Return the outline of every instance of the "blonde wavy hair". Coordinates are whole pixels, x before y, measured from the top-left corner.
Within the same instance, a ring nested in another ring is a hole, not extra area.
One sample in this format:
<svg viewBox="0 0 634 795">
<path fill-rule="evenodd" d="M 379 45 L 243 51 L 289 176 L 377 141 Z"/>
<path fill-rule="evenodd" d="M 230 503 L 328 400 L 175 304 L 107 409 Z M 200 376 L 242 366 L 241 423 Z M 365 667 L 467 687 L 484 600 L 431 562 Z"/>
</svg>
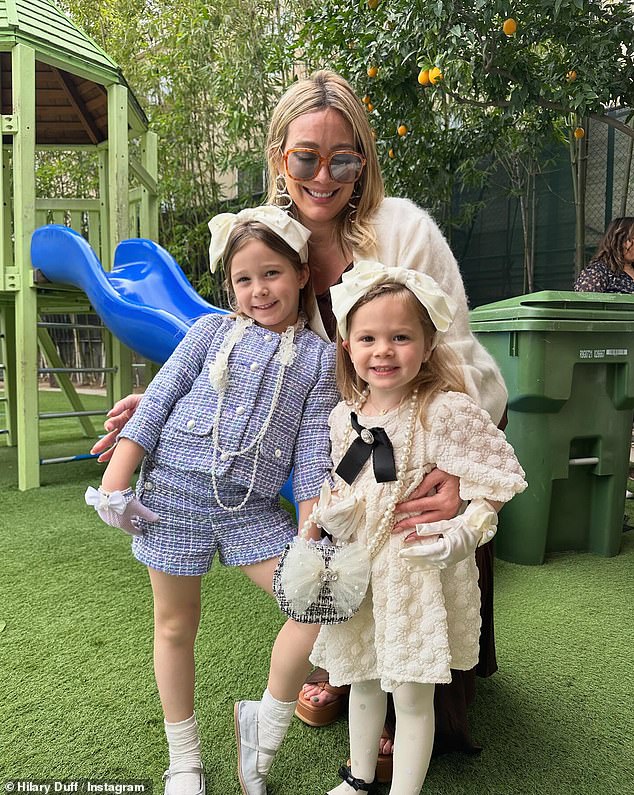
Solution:
<svg viewBox="0 0 634 795">
<path fill-rule="evenodd" d="M 453 391 L 465 393 L 466 389 L 462 371 L 457 357 L 449 346 L 441 342 L 433 348 L 427 361 L 423 362 L 417 376 L 409 383 L 408 398 L 418 386 L 419 415 L 422 425 L 427 428 L 426 417 L 428 406 L 435 394 L 440 391 Z M 419 321 L 423 330 L 425 339 L 431 344 L 437 331 L 426 309 L 408 288 L 395 282 L 386 282 L 371 289 L 352 307 L 347 316 L 347 326 L 350 330 L 354 315 L 361 307 L 382 296 L 393 296 L 399 298 Z M 355 372 L 350 355 L 343 345 L 343 339 L 338 331 L 337 339 L 336 376 L 338 388 L 344 400 L 351 402 L 357 401 L 368 384 Z"/>
<path fill-rule="evenodd" d="M 330 108 L 338 111 L 351 126 L 354 134 L 354 148 L 366 157 L 366 166 L 355 187 L 355 195 L 359 196 L 355 219 L 351 218 L 350 208 L 345 208 L 335 220 L 337 238 L 342 251 L 371 251 L 376 243 L 376 237 L 369 218 L 379 206 L 385 194 L 373 133 L 367 118 L 367 111 L 346 80 L 332 71 L 321 70 L 292 84 L 279 101 L 271 117 L 266 147 L 268 166 L 268 203 L 276 204 L 276 179 L 280 173 L 289 125 L 300 116 Z"/>
</svg>

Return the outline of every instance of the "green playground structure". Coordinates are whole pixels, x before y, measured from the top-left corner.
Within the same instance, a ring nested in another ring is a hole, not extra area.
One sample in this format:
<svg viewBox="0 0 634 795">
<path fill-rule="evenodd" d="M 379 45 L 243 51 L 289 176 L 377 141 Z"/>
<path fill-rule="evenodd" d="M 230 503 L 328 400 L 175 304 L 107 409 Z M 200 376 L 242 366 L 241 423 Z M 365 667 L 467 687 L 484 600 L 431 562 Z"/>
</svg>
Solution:
<svg viewBox="0 0 634 795">
<path fill-rule="evenodd" d="M 71 370 L 61 362 L 41 314 L 90 312 L 85 294 L 71 288 L 39 282 L 30 262 L 31 235 L 36 228 L 47 223 L 66 224 L 85 235 L 105 267 L 110 267 L 117 243 L 130 237 L 158 238 L 157 177 L 157 135 L 148 130 L 147 118 L 126 83 L 120 69 L 103 50 L 47 0 L 0 0 L 0 124 L 2 136 L 2 177 L 0 181 L 0 378 L 3 382 L 4 423 L 0 422 L 0 438 L 18 449 L 18 489 L 25 490 L 40 486 L 39 423 L 47 418 L 38 412 L 38 346 L 66 395 L 86 436 L 96 436 L 90 417 L 69 377 Z M 80 150 L 93 153 L 98 179 L 98 194 L 90 198 L 47 198 L 36 194 L 36 152 L 41 149 L 71 154 Z M 104 330 L 108 358 L 107 377 L 109 401 L 132 391 L 131 353 Z M 129 143 L 137 142 L 135 158 Z"/>
</svg>

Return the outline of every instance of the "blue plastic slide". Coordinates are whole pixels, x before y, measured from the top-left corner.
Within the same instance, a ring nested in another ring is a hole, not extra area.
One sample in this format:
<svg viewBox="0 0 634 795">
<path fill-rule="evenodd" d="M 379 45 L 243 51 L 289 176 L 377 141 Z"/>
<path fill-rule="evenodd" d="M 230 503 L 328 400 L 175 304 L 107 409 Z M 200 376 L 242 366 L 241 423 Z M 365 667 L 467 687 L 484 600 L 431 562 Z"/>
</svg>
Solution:
<svg viewBox="0 0 634 795">
<path fill-rule="evenodd" d="M 161 364 L 165 362 L 196 319 L 206 313 L 226 311 L 209 304 L 198 295 L 173 257 L 159 245 L 147 239 L 131 239 L 123 241 L 116 248 L 112 272 L 106 272 L 88 242 L 74 230 L 58 225 L 46 225 L 34 231 L 31 246 L 32 264 L 51 282 L 70 284 L 82 290 L 108 329 L 127 346 L 143 357 Z"/>
<path fill-rule="evenodd" d="M 167 360 L 190 326 L 205 313 L 226 311 L 208 303 L 198 295 L 173 257 L 159 245 L 147 239 L 131 239 L 123 241 L 116 248 L 112 272 L 106 272 L 88 242 L 76 231 L 60 225 L 46 225 L 34 231 L 31 246 L 31 263 L 51 282 L 69 284 L 82 290 L 105 325 L 120 341 L 146 359 L 162 364 Z M 293 502 L 291 478 L 280 492 L 289 501 Z"/>
</svg>

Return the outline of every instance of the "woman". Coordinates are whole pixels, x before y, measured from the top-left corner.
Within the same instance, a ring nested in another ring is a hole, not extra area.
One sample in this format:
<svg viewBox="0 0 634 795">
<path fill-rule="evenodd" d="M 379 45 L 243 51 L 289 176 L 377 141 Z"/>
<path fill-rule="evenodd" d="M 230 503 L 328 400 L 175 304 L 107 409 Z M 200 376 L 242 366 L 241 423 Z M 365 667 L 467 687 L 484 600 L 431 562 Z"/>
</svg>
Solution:
<svg viewBox="0 0 634 795">
<path fill-rule="evenodd" d="M 459 269 L 448 245 L 431 217 L 408 200 L 385 197 L 376 148 L 365 108 L 344 79 L 330 71 L 320 71 L 293 84 L 279 101 L 271 120 L 267 145 L 269 176 L 269 202 L 284 208 L 310 230 L 309 266 L 316 299 L 308 317 L 311 328 L 334 338 L 335 325 L 328 292 L 355 259 L 375 259 L 388 266 L 413 267 L 432 276 L 459 306 L 455 322 L 446 337 L 461 361 L 467 391 L 499 424 L 504 412 L 507 395 L 498 367 L 469 331 L 467 302 Z M 474 694 L 475 672 L 456 673 L 451 684 L 436 689 L 437 750 L 477 751 L 469 737 L 466 709 Z M 452 518 L 460 507 L 457 479 L 439 470 L 433 470 L 398 511 L 412 515 L 398 523 L 393 532 L 401 532 L 420 523 Z M 496 670 L 492 618 L 492 551 L 487 544 L 478 551 L 483 612 L 479 674 L 487 677 Z M 306 686 L 299 696 L 298 715 L 313 725 L 325 725 L 335 719 L 341 711 L 341 694 L 324 689 L 324 672 L 319 673 L 320 683 Z M 136 404 L 132 395 L 115 405 L 105 426 L 112 431 L 95 445 L 93 452 L 106 451 Z"/>
<path fill-rule="evenodd" d="M 613 293 L 634 293 L 634 217 L 621 217 L 612 220 L 599 244 L 595 254 L 588 265 L 579 275 L 574 285 L 574 290 L 580 292 Z"/>
</svg>

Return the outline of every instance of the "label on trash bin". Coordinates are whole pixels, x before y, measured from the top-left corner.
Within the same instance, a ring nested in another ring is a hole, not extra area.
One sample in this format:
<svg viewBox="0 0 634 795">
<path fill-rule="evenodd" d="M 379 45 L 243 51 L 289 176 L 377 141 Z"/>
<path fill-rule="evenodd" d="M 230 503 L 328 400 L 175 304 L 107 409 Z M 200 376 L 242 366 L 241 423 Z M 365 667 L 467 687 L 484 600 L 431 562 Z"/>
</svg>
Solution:
<svg viewBox="0 0 634 795">
<path fill-rule="evenodd" d="M 579 349 L 579 359 L 600 359 L 608 357 L 627 356 L 628 354 L 628 349 Z"/>
</svg>

